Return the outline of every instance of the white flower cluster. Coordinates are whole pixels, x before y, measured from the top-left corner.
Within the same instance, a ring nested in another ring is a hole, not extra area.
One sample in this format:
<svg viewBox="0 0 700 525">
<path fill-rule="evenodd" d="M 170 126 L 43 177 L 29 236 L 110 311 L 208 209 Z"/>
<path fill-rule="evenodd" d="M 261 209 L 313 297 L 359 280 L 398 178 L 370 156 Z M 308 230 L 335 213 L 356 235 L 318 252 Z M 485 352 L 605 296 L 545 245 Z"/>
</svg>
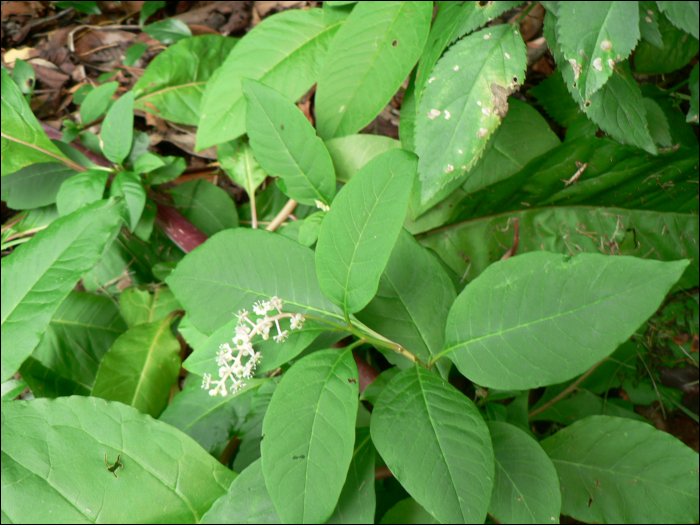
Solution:
<svg viewBox="0 0 700 525">
<path fill-rule="evenodd" d="M 262 356 L 254 350 L 252 340 L 256 335 L 260 335 L 263 340 L 269 340 L 271 327 L 276 326 L 277 334 L 272 338 L 279 343 L 286 341 L 289 335 L 289 331 L 280 329 L 280 320 L 284 318 L 290 318 L 290 330 L 301 329 L 306 319 L 300 314 L 282 313 L 283 300 L 275 296 L 268 301 L 258 301 L 253 306 L 254 313 L 260 317 L 255 320 L 251 319 L 251 314 L 246 310 L 239 311 L 237 315 L 238 321 L 236 328 L 236 333 L 232 340 L 234 347 L 227 343 L 222 344 L 217 355 L 217 363 L 219 367 L 219 380 L 212 380 L 211 374 L 205 373 L 203 379 L 202 388 L 209 390 L 209 394 L 213 396 L 219 395 L 226 396 L 229 392 L 233 394 L 246 386 L 244 379 L 251 379 Z M 277 310 L 277 314 L 270 317 L 267 312 Z M 226 382 L 231 379 L 231 388 L 227 389 Z"/>
</svg>

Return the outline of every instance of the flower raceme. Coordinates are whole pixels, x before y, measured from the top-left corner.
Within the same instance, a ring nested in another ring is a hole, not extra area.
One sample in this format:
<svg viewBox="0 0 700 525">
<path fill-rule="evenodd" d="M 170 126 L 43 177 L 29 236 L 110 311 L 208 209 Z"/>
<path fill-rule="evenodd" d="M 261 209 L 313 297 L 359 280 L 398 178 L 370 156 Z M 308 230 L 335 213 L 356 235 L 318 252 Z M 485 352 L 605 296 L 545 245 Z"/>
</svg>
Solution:
<svg viewBox="0 0 700 525">
<path fill-rule="evenodd" d="M 219 380 L 213 380 L 211 374 L 205 373 L 203 379 L 202 388 L 208 389 L 211 396 L 234 394 L 247 385 L 243 380 L 252 378 L 256 368 L 262 356 L 254 350 L 252 339 L 259 334 L 264 341 L 269 339 L 271 330 L 274 325 L 278 334 L 272 337 L 278 343 L 285 342 L 289 335 L 289 330 L 282 330 L 280 320 L 290 318 L 290 330 L 302 329 L 305 319 L 303 315 L 282 312 L 283 300 L 275 296 L 268 301 L 258 301 L 253 306 L 254 315 L 261 316 L 256 319 L 246 310 L 242 310 L 237 313 L 238 321 L 235 334 L 232 339 L 234 347 L 227 343 L 222 344 L 217 354 L 217 364 L 219 368 Z M 277 315 L 269 316 L 268 312 L 277 311 Z M 230 379 L 232 385 L 228 389 L 226 382 Z"/>
</svg>

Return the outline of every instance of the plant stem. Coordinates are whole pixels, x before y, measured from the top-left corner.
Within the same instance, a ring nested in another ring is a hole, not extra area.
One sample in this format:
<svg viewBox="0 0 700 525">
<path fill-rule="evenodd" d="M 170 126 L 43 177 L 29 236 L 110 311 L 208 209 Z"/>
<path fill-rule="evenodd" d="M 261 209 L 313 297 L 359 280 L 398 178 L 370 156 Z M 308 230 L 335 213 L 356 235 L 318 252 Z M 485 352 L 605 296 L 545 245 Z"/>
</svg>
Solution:
<svg viewBox="0 0 700 525">
<path fill-rule="evenodd" d="M 534 6 L 538 3 L 533 1 L 530 4 L 524 11 L 517 20 L 516 23 L 518 27 L 521 22 L 534 7 Z"/>
<path fill-rule="evenodd" d="M 597 367 L 609 358 L 605 358 L 594 365 L 586 372 L 559 394 L 545 404 L 529 413 L 528 417 L 531 418 L 547 409 L 574 391 Z"/>
<path fill-rule="evenodd" d="M 298 202 L 293 199 L 289 199 L 287 203 L 268 226 L 267 226 L 266 230 L 270 231 L 274 231 L 287 219 L 288 215 L 292 213 L 297 206 Z"/>
</svg>

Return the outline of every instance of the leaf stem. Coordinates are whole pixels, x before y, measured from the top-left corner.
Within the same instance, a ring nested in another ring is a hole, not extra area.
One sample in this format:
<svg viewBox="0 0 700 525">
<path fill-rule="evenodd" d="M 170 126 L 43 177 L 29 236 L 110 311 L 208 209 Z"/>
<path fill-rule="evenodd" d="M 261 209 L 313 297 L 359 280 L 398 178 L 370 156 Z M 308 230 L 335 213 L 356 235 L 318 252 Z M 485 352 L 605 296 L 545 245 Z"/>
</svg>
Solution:
<svg viewBox="0 0 700 525">
<path fill-rule="evenodd" d="M 287 203 L 268 226 L 267 226 L 266 230 L 270 231 L 274 231 L 287 219 L 288 215 L 292 213 L 297 206 L 298 202 L 293 199 L 289 199 Z"/>
<path fill-rule="evenodd" d="M 530 4 L 524 11 L 516 21 L 516 23 L 518 27 L 521 22 L 534 7 L 534 6 L 538 3 L 533 1 Z"/>
<path fill-rule="evenodd" d="M 608 359 L 607 357 L 593 365 L 593 366 L 559 394 L 549 401 L 544 404 L 540 407 L 530 412 L 528 417 L 531 418 L 547 409 L 571 393 L 600 365 Z"/>
</svg>

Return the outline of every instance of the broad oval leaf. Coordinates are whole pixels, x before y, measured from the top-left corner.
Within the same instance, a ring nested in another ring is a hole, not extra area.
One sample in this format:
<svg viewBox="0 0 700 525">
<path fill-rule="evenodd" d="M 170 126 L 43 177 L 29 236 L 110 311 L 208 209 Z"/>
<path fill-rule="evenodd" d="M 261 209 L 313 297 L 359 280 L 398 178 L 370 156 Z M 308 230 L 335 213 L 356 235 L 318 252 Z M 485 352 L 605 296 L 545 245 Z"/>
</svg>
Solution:
<svg viewBox="0 0 700 525">
<path fill-rule="evenodd" d="M 341 182 L 346 183 L 368 162 L 378 155 L 392 149 L 399 149 L 403 146 L 401 142 L 390 137 L 380 135 L 362 134 L 357 134 L 337 138 L 326 141 L 325 145 L 331 157 L 335 170 L 337 180 Z"/>
<path fill-rule="evenodd" d="M 240 186 L 244 188 L 249 197 L 251 205 L 255 200 L 255 191 L 264 181 L 267 175 L 262 169 L 253 154 L 252 149 L 248 143 L 239 140 L 235 140 L 230 142 L 221 144 L 217 147 L 217 156 L 222 167 L 232 180 Z"/>
<path fill-rule="evenodd" d="M 36 163 L 60 162 L 73 169 L 81 170 L 80 166 L 68 160 L 48 138 L 30 108 L 16 84 L 3 68 L 1 74 L 1 106 L 0 110 L 1 120 L 1 139 L 2 177 Z"/>
<path fill-rule="evenodd" d="M 56 220 L 26 243 L 16 248 L 13 253 L 2 259 L 2 335 L 3 347 L 0 355 L 2 360 L 0 380 L 8 379 L 36 347 L 54 312 L 80 279 L 95 263 L 102 254 L 104 248 L 117 234 L 122 222 L 120 211 L 121 205 L 112 201 L 100 201 Z"/>
<path fill-rule="evenodd" d="M 194 440 L 178 430 L 123 404 L 91 397 L 73 396 L 52 400 L 40 399 L 2 403 L 2 422 L 3 486 L 2 511 L 4 519 L 37 523 L 103 521 L 116 523 L 165 521 L 172 523 L 197 523 L 214 502 L 225 494 L 235 475 L 203 450 Z M 112 474 L 105 464 L 105 454 L 110 466 L 114 465 L 118 457 L 123 466 Z"/>
<path fill-rule="evenodd" d="M 143 213 L 146 202 L 146 193 L 139 177 L 136 173 L 127 171 L 120 171 L 115 177 L 112 183 L 110 190 L 112 196 L 124 196 L 129 218 L 129 229 L 134 233 Z"/>
<path fill-rule="evenodd" d="M 490 136 L 500 124 L 508 109 L 507 97 L 524 79 L 526 60 L 525 46 L 519 33 L 509 23 L 484 29 L 460 40 L 445 53 L 433 70 L 419 102 L 415 128 L 415 146 L 419 159 L 419 181 L 413 191 L 417 216 L 435 204 L 435 195 L 449 183 L 470 171 L 482 154 Z"/>
<path fill-rule="evenodd" d="M 56 397 L 74 395 L 89 395 L 101 360 L 117 338 L 126 330 L 127 326 L 112 298 L 73 290 L 60 305 L 43 335 L 41 341 L 20 369 L 21 374 L 37 397 Z"/>
<path fill-rule="evenodd" d="M 246 123 L 250 144 L 261 167 L 268 175 L 280 177 L 284 184 L 284 192 L 291 198 L 303 204 L 312 206 L 319 202 L 329 206 L 335 195 L 336 186 L 334 169 L 330 156 L 321 139 L 317 137 L 313 127 L 296 105 L 277 91 L 253 80 L 243 78 L 242 85 L 247 104 Z"/>
<path fill-rule="evenodd" d="M 169 45 L 192 36 L 192 33 L 188 25 L 181 20 L 174 18 L 169 18 L 144 26 L 143 30 L 155 39 L 167 45 Z"/>
<path fill-rule="evenodd" d="M 133 112 L 134 102 L 134 92 L 130 91 L 118 99 L 111 107 L 108 111 L 103 123 L 100 135 L 100 139 L 103 146 L 103 152 L 106 158 L 115 163 L 120 165 L 127 158 L 132 147 L 134 116 Z"/>
<path fill-rule="evenodd" d="M 206 180 L 199 179 L 188 181 L 173 188 L 169 192 L 173 197 L 174 203 L 183 216 L 208 236 L 212 236 L 220 231 L 238 226 L 238 214 L 234 203 L 229 194 L 220 187 Z"/>
<path fill-rule="evenodd" d="M 139 324 L 129 329 L 120 336 L 103 358 L 98 371 L 92 391 L 93 396 L 124 403 L 154 417 L 158 417 L 167 404 L 171 388 L 176 382 L 180 369 L 180 345 L 171 330 L 172 316 L 159 321 Z"/>
<path fill-rule="evenodd" d="M 281 235 L 258 229 L 237 228 L 219 232 L 202 245 L 188 254 L 166 280 L 180 303 L 187 312 L 194 326 L 206 334 L 210 334 L 234 318 L 234 314 L 241 309 L 250 310 L 257 300 L 267 300 L 276 295 L 285 301 L 285 311 L 305 313 L 333 320 L 344 319 L 341 311 L 323 295 L 318 283 L 313 251 Z"/>
<path fill-rule="evenodd" d="M 572 257 L 546 252 L 532 252 L 492 264 L 459 295 L 450 312 L 447 322 L 445 348 L 440 355 L 448 355 L 463 375 L 481 386 L 507 390 L 522 390 L 562 382 L 582 373 L 615 350 L 653 313 L 688 265 L 689 261 L 660 262 L 628 257 L 585 253 Z"/>
<path fill-rule="evenodd" d="M 577 89 L 582 99 L 587 99 L 604 85 L 613 74 L 616 62 L 627 58 L 640 39 L 639 20 L 639 10 L 637 2 L 617 1 L 603 1 L 599 2 L 561 2 L 557 11 L 557 39 L 565 58 L 574 69 Z"/>
<path fill-rule="evenodd" d="M 217 500 L 203 517 L 201 522 L 206 524 L 231 523 L 266 523 L 273 524 L 282 523 L 267 490 L 260 460 L 256 460 L 240 473 L 232 483 L 228 493 Z"/>
<path fill-rule="evenodd" d="M 6 176 L 3 172 L 1 191 L 2 200 L 6 202 L 7 206 L 16 210 L 22 210 L 36 208 L 55 203 L 57 195 L 63 182 L 75 175 L 76 171 L 58 162 L 44 162 L 27 166 Z"/>
<path fill-rule="evenodd" d="M 359 389 L 357 368 L 351 350 L 329 349 L 312 354 L 294 364 L 284 375 L 273 395 L 263 422 L 262 465 L 267 489 L 283 522 L 290 523 L 324 523 L 332 514 L 342 490 L 353 453 Z"/>
<path fill-rule="evenodd" d="M 81 172 L 74 175 L 62 183 L 56 197 L 56 203 L 59 216 L 64 216 L 72 213 L 80 207 L 102 199 L 109 175 L 106 171 L 93 169 Z"/>
<path fill-rule="evenodd" d="M 141 290 L 133 286 L 123 290 L 119 296 L 119 305 L 121 313 L 124 319 L 130 327 L 145 323 L 159 322 L 176 310 L 181 308 L 170 289 L 165 286 L 161 286 L 156 289 L 153 294 L 146 290 Z"/>
<path fill-rule="evenodd" d="M 441 523 L 482 523 L 486 517 L 494 481 L 494 454 L 488 428 L 475 405 L 466 397 L 451 385 L 422 367 L 416 366 L 397 374 L 382 391 L 372 414 L 370 430 L 375 446 L 391 471 L 413 498 Z"/>
<path fill-rule="evenodd" d="M 488 512 L 501 523 L 558 523 L 561 510 L 561 493 L 557 473 L 551 461 L 538 443 L 522 430 L 505 422 L 489 421 L 488 426 L 493 444 L 495 459 L 495 477 L 494 488 Z"/>
<path fill-rule="evenodd" d="M 622 418 L 606 416 L 591 416 L 575 423 L 541 442 L 543 448 L 554 464 L 561 482 L 562 513 L 584 522 L 615 523 L 694 523 L 698 521 L 698 454 L 668 433 L 657 430 L 649 424 Z"/>
<path fill-rule="evenodd" d="M 381 275 L 388 261 L 404 220 L 417 163 L 415 155 L 403 150 L 391 150 L 376 157 L 361 169 L 337 196 L 323 222 L 316 249 L 316 260 L 319 284 L 324 293 L 347 314 L 353 313 L 363 308 L 376 293 Z"/>
<path fill-rule="evenodd" d="M 189 125 L 197 125 L 200 117 L 200 106 L 207 82 L 217 68 L 223 63 L 238 39 L 216 35 L 202 35 L 182 40 L 171 46 L 154 58 L 133 88 L 136 94 L 135 108 L 147 111 L 169 121 Z"/>
<path fill-rule="evenodd" d="M 691 1 L 684 2 L 662 1 L 657 1 L 658 7 L 674 25 L 690 34 L 698 40 L 700 37 L 699 22 L 700 20 L 698 3 Z"/>
<path fill-rule="evenodd" d="M 80 106 L 80 115 L 82 124 L 87 125 L 104 115 L 112 101 L 112 97 L 119 86 L 119 82 L 108 82 L 89 92 Z"/>
<path fill-rule="evenodd" d="M 241 77 L 252 78 L 280 91 L 292 101 L 302 96 L 316 81 L 330 41 L 344 20 L 338 18 L 328 25 L 324 25 L 324 12 L 320 9 L 289 10 L 268 17 L 243 38 L 229 54 L 226 60 L 207 84 L 202 102 L 196 148 L 198 151 L 236 138 L 246 132 L 245 123 L 245 111 L 246 105 L 241 86 Z"/>
<path fill-rule="evenodd" d="M 373 120 L 391 99 L 409 74 L 420 56 L 427 38 L 432 14 L 432 2 L 377 2 L 359 2 L 331 43 L 328 53 L 332 59 L 326 61 L 319 79 L 316 97 L 317 125 L 319 136 L 328 139 L 356 133 Z"/>
</svg>

